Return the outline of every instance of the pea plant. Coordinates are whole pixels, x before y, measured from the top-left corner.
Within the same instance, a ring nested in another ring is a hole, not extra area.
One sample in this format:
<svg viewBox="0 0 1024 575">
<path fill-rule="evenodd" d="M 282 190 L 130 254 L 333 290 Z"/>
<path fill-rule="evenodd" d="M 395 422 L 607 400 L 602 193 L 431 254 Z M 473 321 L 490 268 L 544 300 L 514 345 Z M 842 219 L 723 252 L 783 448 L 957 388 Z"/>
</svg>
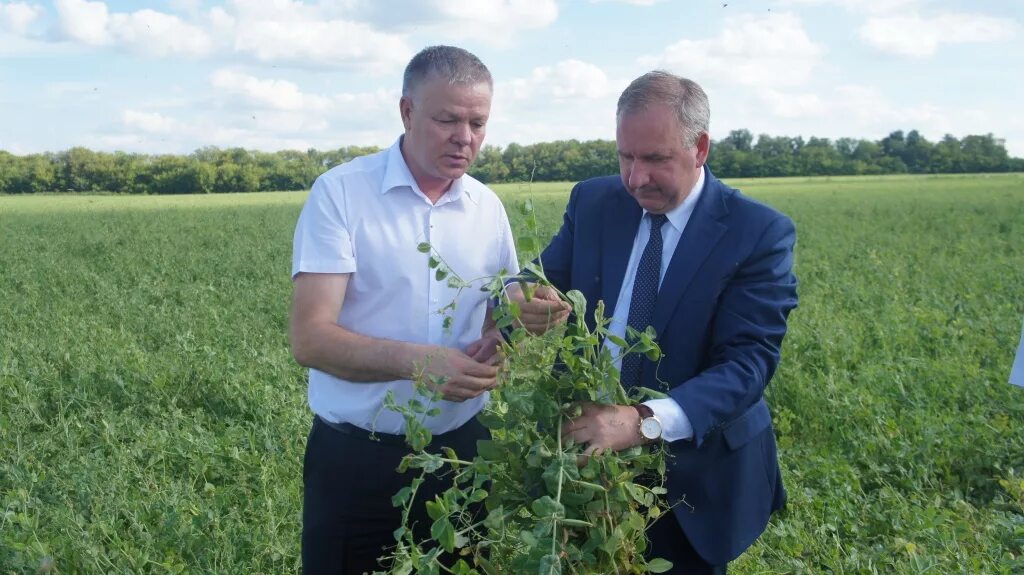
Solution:
<svg viewBox="0 0 1024 575">
<path fill-rule="evenodd" d="M 444 382 L 423 375 L 416 381 L 422 397 L 400 406 L 389 396 L 386 407 L 404 415 L 407 440 L 413 452 L 402 461 L 399 471 L 418 470 L 410 484 L 392 497 L 393 504 L 403 510 L 403 525 L 395 531 L 396 544 L 386 562 L 390 575 L 453 573 L 457 575 L 661 573 L 672 567 L 664 559 L 645 559 L 646 527 L 669 509 L 663 484 L 666 466 L 664 449 L 654 445 L 581 457 L 583 449 L 561 433 L 564 424 L 581 413 L 580 402 L 630 404 L 662 393 L 640 387 L 628 393 L 621 387 L 613 355 L 601 345 L 605 338 L 615 341 L 624 353 L 643 353 L 653 360 L 661 358 L 653 330 L 628 332 L 628 342 L 609 333 L 603 302 L 598 302 L 592 329 L 585 322 L 586 301 L 580 291 L 558 292 L 574 309 L 568 321 L 542 335 L 533 335 L 518 324 L 519 305 L 508 298 L 507 284 L 519 281 L 528 302 L 538 285 L 550 285 L 539 262 L 526 265 L 522 275 L 486 277 L 485 288 L 497 303 L 491 316 L 508 337 L 501 347 L 505 357 L 498 387 L 492 391 L 488 405 L 477 417 L 490 431 L 492 439 L 478 442 L 478 455 L 470 461 L 459 458 L 453 450 L 431 451 L 428 447 L 432 436 L 422 422 L 440 396 L 432 390 Z M 472 284 L 458 277 L 429 244 L 420 244 L 437 279 L 462 290 Z M 425 504 L 431 522 L 428 539 L 418 541 L 409 522 L 412 505 Z M 428 473 L 442 476 L 446 490 L 425 503 L 415 496 Z M 528 217 L 533 209 L 528 203 L 522 208 Z"/>
</svg>

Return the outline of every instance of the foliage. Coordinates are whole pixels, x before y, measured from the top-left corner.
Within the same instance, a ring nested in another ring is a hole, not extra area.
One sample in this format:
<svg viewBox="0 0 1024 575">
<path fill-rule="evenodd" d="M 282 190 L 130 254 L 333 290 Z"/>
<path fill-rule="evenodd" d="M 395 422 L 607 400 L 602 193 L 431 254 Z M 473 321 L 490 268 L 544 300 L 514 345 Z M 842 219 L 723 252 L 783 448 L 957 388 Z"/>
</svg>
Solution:
<svg viewBox="0 0 1024 575">
<path fill-rule="evenodd" d="M 327 169 L 378 148 L 351 146 L 324 152 L 318 150 L 265 152 L 207 147 L 186 156 L 95 152 L 78 146 L 65 152 L 16 156 L 0 150 L 0 194 L 20 194 L 41 192 L 159 194 L 232 193 L 264 191 L 308 190 L 316 177 Z M 990 134 L 955 137 L 948 134 L 938 143 L 927 142 L 916 130 L 893 132 L 878 142 L 845 138 L 832 141 L 826 138 L 759 135 L 756 140 L 748 130 L 734 130 L 712 145 L 709 163 L 720 178 L 921 173 L 975 173 L 1024 171 L 1024 159 L 1009 157 L 1003 141 Z M 528 145 L 484 146 L 469 173 L 486 183 L 576 181 L 618 172 L 618 161 L 614 140 L 565 140 Z"/>
<path fill-rule="evenodd" d="M 441 396 L 427 391 L 443 381 L 421 380 L 422 397 L 400 406 L 390 399 L 387 406 L 405 415 L 407 440 L 415 452 L 404 459 L 400 470 L 420 469 L 422 474 L 393 498 L 396 505 L 404 508 L 405 525 L 397 531 L 391 574 L 453 572 L 461 575 L 511 573 L 658 573 L 671 567 L 665 560 L 644 560 L 646 526 L 667 510 L 664 500 L 665 453 L 658 447 L 647 447 L 594 455 L 580 466 L 582 447 L 563 437 L 562 426 L 581 413 L 580 402 L 627 404 L 639 401 L 641 391 L 629 398 L 619 383 L 613 356 L 600 345 L 606 336 L 615 339 L 625 353 L 643 353 L 655 361 L 661 356 L 652 331 L 627 333 L 629 342 L 610 334 L 600 301 L 593 331 L 584 322 L 586 303 L 578 290 L 560 295 L 575 308 L 569 323 L 538 338 L 515 324 L 519 316 L 519 305 L 507 299 L 506 283 L 519 280 L 529 298 L 536 285 L 549 285 L 540 266 L 530 263 L 524 276 L 490 278 L 486 288 L 498 302 L 492 316 L 499 328 L 509 330 L 502 379 L 478 419 L 491 431 L 492 439 L 478 442 L 479 454 L 471 461 L 459 460 L 454 452 L 440 454 L 427 450 L 432 434 L 419 422 Z M 417 490 L 428 473 L 450 476 L 452 485 L 425 505 L 432 522 L 428 541 L 418 541 L 408 520 Z M 465 290 L 470 284 L 447 266 L 440 254 L 432 253 L 428 261 L 438 280 Z M 440 559 L 442 552 L 461 556 L 460 562 L 448 567 Z M 532 199 L 523 204 L 523 213 L 535 228 Z M 430 244 L 421 244 L 420 251 L 433 252 Z"/>
<path fill-rule="evenodd" d="M 34 574 L 51 557 L 57 573 L 289 573 L 298 572 L 302 450 L 310 422 L 303 370 L 290 360 L 286 339 L 291 237 L 304 194 L 258 194 L 162 197 L 35 196 L 0 199 L 0 573 Z M 796 266 L 802 306 L 792 313 L 780 368 L 768 390 L 790 502 L 755 545 L 729 567 L 730 574 L 799 573 L 895 574 L 942 573 L 1012 574 L 1024 571 L 1024 500 L 1024 394 L 1006 382 L 1024 316 L 1024 176 L 995 175 L 786 178 L 728 182 L 788 213 L 798 225 Z M 534 184 L 532 193 L 541 230 L 552 233 L 561 220 L 570 184 Z M 522 197 L 517 185 L 496 188 L 508 204 Z M 514 233 L 524 234 L 523 215 L 510 210 Z"/>
</svg>

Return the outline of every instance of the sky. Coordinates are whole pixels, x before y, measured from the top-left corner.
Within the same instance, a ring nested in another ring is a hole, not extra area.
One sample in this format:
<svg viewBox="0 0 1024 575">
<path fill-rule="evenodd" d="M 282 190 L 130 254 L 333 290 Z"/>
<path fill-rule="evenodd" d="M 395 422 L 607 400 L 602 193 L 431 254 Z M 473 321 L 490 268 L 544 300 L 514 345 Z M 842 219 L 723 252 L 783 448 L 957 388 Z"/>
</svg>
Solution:
<svg viewBox="0 0 1024 575">
<path fill-rule="evenodd" d="M 652 69 L 663 69 L 698 81 L 710 95 L 712 139 L 744 127 L 756 135 L 881 139 L 894 130 L 917 130 L 928 139 L 990 133 L 1003 140 L 1011 155 L 1024 158 L 1024 6 L 1024 0 L 251 0 L 55 1 L 0 0 L 0 150 L 23 154 L 85 146 L 96 150 L 186 154 L 205 146 L 276 150 L 391 144 L 402 131 L 398 110 L 402 71 L 409 58 L 425 45 L 450 44 L 464 47 L 480 57 L 495 77 L 495 90 L 486 143 L 502 146 L 565 139 L 615 139 L 614 110 L 618 95 L 632 79 Z"/>
</svg>

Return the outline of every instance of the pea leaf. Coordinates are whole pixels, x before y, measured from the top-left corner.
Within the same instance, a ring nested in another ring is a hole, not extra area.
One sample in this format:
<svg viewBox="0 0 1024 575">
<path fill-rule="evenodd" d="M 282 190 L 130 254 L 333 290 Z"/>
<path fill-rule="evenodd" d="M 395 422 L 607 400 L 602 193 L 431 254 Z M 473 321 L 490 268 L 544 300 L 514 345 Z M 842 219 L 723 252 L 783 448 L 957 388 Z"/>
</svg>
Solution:
<svg viewBox="0 0 1024 575">
<path fill-rule="evenodd" d="M 647 562 L 647 568 L 650 573 L 664 573 L 670 570 L 673 564 L 665 559 L 659 558 L 654 558 Z"/>
<path fill-rule="evenodd" d="M 545 495 L 539 499 L 535 500 L 531 506 L 531 508 L 536 515 L 540 517 L 560 516 L 564 516 L 564 506 L 559 502 L 549 496 Z"/>
<path fill-rule="evenodd" d="M 571 290 L 566 293 L 566 296 L 572 304 L 574 314 L 579 318 L 583 318 L 585 315 L 587 303 L 584 295 L 578 290 Z"/>
</svg>

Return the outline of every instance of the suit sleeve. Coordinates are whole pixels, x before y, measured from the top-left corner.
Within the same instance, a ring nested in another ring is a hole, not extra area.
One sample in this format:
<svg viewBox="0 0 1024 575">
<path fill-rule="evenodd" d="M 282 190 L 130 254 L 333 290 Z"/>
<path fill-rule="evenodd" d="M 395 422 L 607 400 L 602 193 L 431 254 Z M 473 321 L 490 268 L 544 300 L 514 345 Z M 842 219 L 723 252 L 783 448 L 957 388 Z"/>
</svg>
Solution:
<svg viewBox="0 0 1024 575">
<path fill-rule="evenodd" d="M 740 266 L 720 295 L 715 315 L 711 325 L 709 365 L 695 377 L 671 390 L 670 394 L 684 410 L 693 425 L 694 440 L 698 448 L 706 435 L 737 417 L 762 398 L 764 391 L 778 364 L 789 312 L 797 305 L 797 283 L 792 271 L 793 253 L 796 237 L 794 225 L 789 218 L 780 215 L 768 225 L 751 254 Z"/>
<path fill-rule="evenodd" d="M 572 274 L 576 213 L 581 188 L 581 184 L 576 184 L 571 192 L 560 229 L 542 253 L 539 260 L 547 278 L 555 287 L 564 292 L 571 289 L 570 283 Z"/>
</svg>

